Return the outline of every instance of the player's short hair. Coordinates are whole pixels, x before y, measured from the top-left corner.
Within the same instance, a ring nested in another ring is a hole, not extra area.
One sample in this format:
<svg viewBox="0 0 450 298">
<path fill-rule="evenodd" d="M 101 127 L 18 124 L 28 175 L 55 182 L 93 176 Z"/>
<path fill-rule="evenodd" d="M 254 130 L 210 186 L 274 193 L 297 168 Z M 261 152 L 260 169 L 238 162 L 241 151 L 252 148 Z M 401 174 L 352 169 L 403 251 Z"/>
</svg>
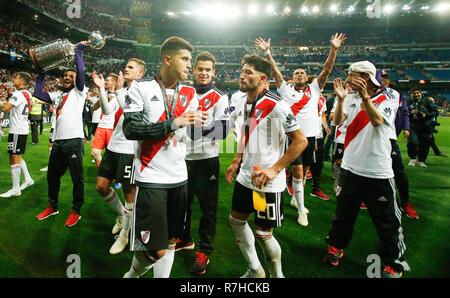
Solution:
<svg viewBox="0 0 450 298">
<path fill-rule="evenodd" d="M 216 61 L 215 57 L 209 52 L 207 51 L 202 51 L 196 56 L 195 63 L 194 67 L 196 67 L 198 62 L 201 61 L 211 61 L 213 65 L 214 70 L 215 69 Z"/>
<path fill-rule="evenodd" d="M 410 94 L 411 94 L 416 91 L 421 92 L 419 93 L 423 93 L 421 89 L 419 88 L 413 88 L 410 90 Z"/>
<path fill-rule="evenodd" d="M 68 72 L 70 71 L 73 72 L 77 73 L 76 69 L 74 68 L 69 68 L 64 71 L 64 75 Z"/>
<path fill-rule="evenodd" d="M 17 72 L 16 75 L 17 76 L 24 82 L 26 86 L 29 86 L 32 79 L 30 74 L 26 72 Z"/>
<path fill-rule="evenodd" d="M 127 63 L 129 62 L 133 62 L 137 63 L 143 70 L 144 75 L 147 71 L 147 65 L 143 60 L 136 58 L 130 58 L 127 62 Z"/>
<path fill-rule="evenodd" d="M 266 59 L 259 56 L 255 54 L 248 54 L 243 57 L 242 61 L 242 65 L 247 64 L 252 65 L 258 72 L 262 72 L 266 75 L 268 80 L 270 79 L 272 72 L 272 66 L 270 62 Z"/>
<path fill-rule="evenodd" d="M 114 73 L 110 73 L 109 75 L 108 73 L 108 77 L 112 77 L 113 78 L 117 81 L 119 77 L 118 75 Z"/>
<path fill-rule="evenodd" d="M 184 39 L 180 37 L 175 36 L 171 36 L 165 40 L 161 46 L 160 51 L 160 57 L 162 60 L 165 55 L 173 53 L 183 49 L 187 50 L 192 53 L 194 50 L 193 46 L 187 41 Z"/>
</svg>

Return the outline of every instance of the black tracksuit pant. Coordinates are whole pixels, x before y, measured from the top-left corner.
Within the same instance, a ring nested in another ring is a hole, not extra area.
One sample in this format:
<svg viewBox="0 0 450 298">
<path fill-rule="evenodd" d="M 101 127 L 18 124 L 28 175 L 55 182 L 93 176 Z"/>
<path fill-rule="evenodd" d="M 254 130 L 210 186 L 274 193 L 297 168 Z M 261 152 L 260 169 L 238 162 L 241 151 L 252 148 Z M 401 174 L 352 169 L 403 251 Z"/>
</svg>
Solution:
<svg viewBox="0 0 450 298">
<path fill-rule="evenodd" d="M 383 263 L 392 267 L 398 272 L 409 270 L 407 263 L 403 261 L 403 255 L 406 248 L 402 232 L 401 221 L 401 212 L 397 205 L 395 197 L 395 184 L 393 179 L 377 179 L 360 176 L 342 168 L 340 169 L 340 182 L 341 190 L 337 195 L 337 205 L 335 217 L 332 223 L 332 227 L 326 240 L 329 245 L 342 249 L 346 248 L 349 244 L 352 237 L 353 227 L 360 209 L 360 205 L 361 201 L 365 202 L 370 216 L 375 226 L 379 240 L 379 255 Z"/>
<path fill-rule="evenodd" d="M 84 184 L 83 161 L 84 152 L 83 139 L 79 138 L 74 139 L 62 140 L 58 140 L 53 144 L 49 160 L 47 177 L 48 187 L 49 204 L 55 209 L 58 209 L 59 189 L 60 191 L 61 178 L 69 167 L 73 185 L 73 210 L 79 214 L 82 205 L 84 201 Z"/>
<path fill-rule="evenodd" d="M 316 150 L 315 150 L 313 162 L 310 169 L 311 169 L 312 179 L 312 186 L 311 193 L 315 193 L 314 192 L 319 190 L 320 188 L 320 183 L 321 175 L 324 164 L 324 140 L 323 138 L 319 138 L 317 139 L 316 140 Z"/>
<path fill-rule="evenodd" d="M 212 253 L 213 249 L 213 243 L 216 232 L 217 209 L 218 201 L 218 182 L 220 166 L 218 157 L 199 160 L 186 160 L 188 172 L 188 204 L 186 222 L 184 236 L 182 240 L 187 241 L 192 241 L 191 230 L 192 204 L 195 196 L 197 196 L 202 214 L 200 220 L 198 230 L 200 239 L 199 244 L 199 250 L 208 255 Z"/>
</svg>

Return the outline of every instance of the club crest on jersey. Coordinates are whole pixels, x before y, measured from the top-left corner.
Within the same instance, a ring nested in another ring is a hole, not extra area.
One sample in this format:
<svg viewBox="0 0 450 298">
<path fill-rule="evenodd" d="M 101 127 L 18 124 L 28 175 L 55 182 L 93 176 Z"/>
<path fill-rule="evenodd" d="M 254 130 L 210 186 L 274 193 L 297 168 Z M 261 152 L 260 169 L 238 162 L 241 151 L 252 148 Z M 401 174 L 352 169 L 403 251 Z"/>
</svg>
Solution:
<svg viewBox="0 0 450 298">
<path fill-rule="evenodd" d="M 213 102 L 207 99 L 205 99 L 203 106 L 204 109 L 208 109 L 210 105 L 210 104 Z"/>
<path fill-rule="evenodd" d="M 263 110 L 259 109 L 256 109 L 255 112 L 255 117 L 256 121 L 259 121 L 263 113 Z"/>
<path fill-rule="evenodd" d="M 128 108 L 130 106 L 132 101 L 131 102 L 131 98 L 127 95 L 126 94 L 125 100 L 125 104 Z"/>
<path fill-rule="evenodd" d="M 181 103 L 183 108 L 186 108 L 188 101 L 188 97 L 184 95 L 180 95 L 179 98 L 179 99 Z"/>
<path fill-rule="evenodd" d="M 141 236 L 141 240 L 144 244 L 148 244 L 148 243 L 150 239 L 150 231 L 142 231 L 140 232 Z"/>
</svg>

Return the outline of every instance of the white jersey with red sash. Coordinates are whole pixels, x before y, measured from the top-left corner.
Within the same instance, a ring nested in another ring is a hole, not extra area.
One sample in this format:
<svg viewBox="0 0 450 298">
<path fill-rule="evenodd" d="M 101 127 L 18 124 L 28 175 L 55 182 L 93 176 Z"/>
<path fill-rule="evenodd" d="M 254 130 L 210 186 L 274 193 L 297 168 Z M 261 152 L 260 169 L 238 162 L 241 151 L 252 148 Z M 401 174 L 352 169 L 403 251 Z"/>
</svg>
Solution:
<svg viewBox="0 0 450 298">
<path fill-rule="evenodd" d="M 113 129 L 114 129 L 115 119 L 115 112 L 119 109 L 119 105 L 117 102 L 117 97 L 115 93 L 108 93 L 108 99 L 109 105 L 113 106 L 114 104 L 114 113 L 109 113 L 111 114 L 106 115 L 102 112 L 100 116 L 100 119 L 98 123 L 98 128 Z"/>
<path fill-rule="evenodd" d="M 128 91 L 123 88 L 117 92 L 116 91 L 116 96 L 119 107 L 114 114 L 112 113 L 114 121 L 114 129 L 113 134 L 107 147 L 110 151 L 122 154 L 134 154 L 134 141 L 128 140 L 123 133 L 123 110 L 125 106 L 125 99 Z"/>
<path fill-rule="evenodd" d="M 362 110 L 362 101 L 358 93 L 350 94 L 345 98 L 343 106 L 343 111 L 347 116 L 347 127 L 344 145 L 345 151 L 341 167 L 357 175 L 378 179 L 387 179 L 395 176 L 392 169 L 391 150 L 391 143 L 389 138 L 394 122 L 398 106 L 398 102 L 392 100 L 386 92 L 380 90 L 370 99 L 378 112 L 381 114 L 384 120 L 382 124 L 376 127 L 372 125 L 365 110 Z"/>
<path fill-rule="evenodd" d="M 31 102 L 32 94 L 27 90 L 18 90 L 13 93 L 9 101 L 14 107 L 10 112 L 10 128 L 9 133 L 11 134 L 28 135 L 29 131 L 28 116 L 31 109 Z"/>
<path fill-rule="evenodd" d="M 177 184 L 187 181 L 187 171 L 185 159 L 186 153 L 186 147 L 184 140 L 186 137 L 186 127 L 175 130 L 174 135 L 167 135 L 162 139 L 153 141 L 149 140 L 142 141 L 138 141 L 135 152 L 135 178 L 138 182 L 164 185 Z M 198 100 L 195 88 L 179 83 L 175 89 L 167 89 L 163 90 L 157 80 L 153 79 L 133 81 L 129 90 L 124 111 L 125 113 L 132 112 L 144 112 L 144 121 L 148 123 L 155 123 L 164 121 L 168 119 L 167 115 L 172 116 L 171 118 L 176 118 L 189 111 L 195 111 L 198 106 Z M 165 103 L 167 97 L 167 106 Z"/>
<path fill-rule="evenodd" d="M 253 166 L 259 166 L 263 169 L 267 168 L 273 165 L 281 158 L 285 151 L 286 133 L 294 131 L 300 128 L 295 117 L 292 113 L 287 103 L 270 91 L 265 91 L 258 98 L 249 111 L 246 100 L 239 102 L 231 116 L 236 124 L 236 128 L 241 128 L 240 150 L 243 151 L 243 159 L 237 181 L 247 188 L 270 193 L 282 192 L 286 187 L 286 182 L 285 171 L 281 171 L 279 175 L 269 182 L 266 187 L 258 189 L 252 185 L 252 178 Z M 243 126 L 247 122 L 247 128 Z"/>
<path fill-rule="evenodd" d="M 308 84 L 305 90 L 296 90 L 294 86 L 289 86 L 284 80 L 278 91 L 280 95 L 289 105 L 300 126 L 306 137 L 314 137 L 319 134 L 320 118 L 319 120 L 318 104 L 321 91 L 316 78 L 312 83 Z"/>
<path fill-rule="evenodd" d="M 214 125 L 216 121 L 225 121 L 229 119 L 229 111 L 228 96 L 214 87 L 202 95 L 198 95 L 199 99 L 199 109 L 208 112 L 208 117 L 204 126 L 209 127 Z M 187 153 L 186 160 L 200 160 L 219 156 L 219 141 L 211 141 L 211 138 L 205 137 L 199 137 L 196 141 L 188 139 L 186 143 L 187 147 Z M 217 131 L 212 133 L 218 133 Z"/>
<path fill-rule="evenodd" d="M 84 138 L 82 112 L 83 114 L 84 105 L 88 90 L 85 86 L 82 92 L 75 87 L 65 94 L 61 91 L 49 93 L 51 99 L 56 109 L 54 112 L 56 115 L 56 123 L 54 132 L 52 137 L 53 141 L 78 138 Z"/>
</svg>

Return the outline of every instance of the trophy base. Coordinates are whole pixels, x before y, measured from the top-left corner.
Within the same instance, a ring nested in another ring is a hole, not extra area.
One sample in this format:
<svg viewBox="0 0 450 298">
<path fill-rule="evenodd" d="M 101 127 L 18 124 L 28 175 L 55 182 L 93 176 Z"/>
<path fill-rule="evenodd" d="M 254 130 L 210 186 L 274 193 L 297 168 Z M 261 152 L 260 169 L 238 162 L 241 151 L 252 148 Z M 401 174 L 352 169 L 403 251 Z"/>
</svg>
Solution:
<svg viewBox="0 0 450 298">
<path fill-rule="evenodd" d="M 33 48 L 31 49 L 29 49 L 28 52 L 30 58 L 32 62 L 33 68 L 39 71 L 43 71 L 43 69 L 38 63 L 36 57 L 35 49 Z"/>
</svg>

